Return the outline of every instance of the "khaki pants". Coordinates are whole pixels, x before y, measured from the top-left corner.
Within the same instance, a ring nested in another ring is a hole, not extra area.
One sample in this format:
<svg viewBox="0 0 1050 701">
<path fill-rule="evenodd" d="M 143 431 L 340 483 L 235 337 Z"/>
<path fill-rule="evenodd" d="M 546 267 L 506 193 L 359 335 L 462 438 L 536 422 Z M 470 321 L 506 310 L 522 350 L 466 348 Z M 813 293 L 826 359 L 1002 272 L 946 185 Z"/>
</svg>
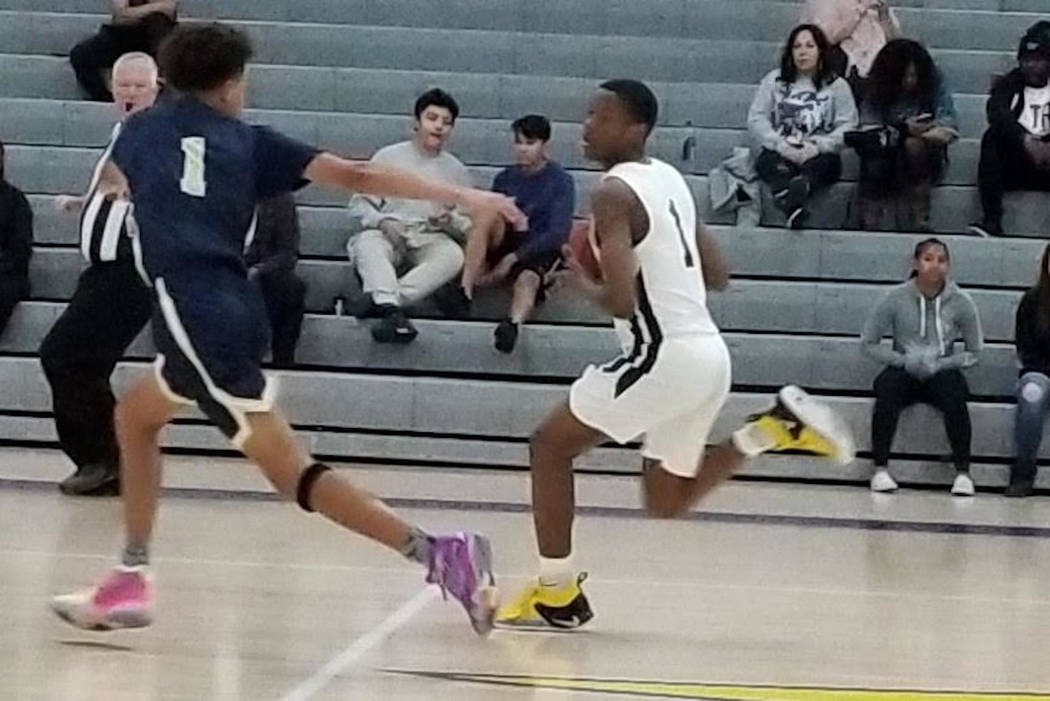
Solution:
<svg viewBox="0 0 1050 701">
<path fill-rule="evenodd" d="M 406 251 L 402 255 L 380 230 L 369 229 L 353 237 L 347 245 L 348 252 L 361 278 L 364 292 L 370 295 L 376 305 L 409 306 L 422 300 L 455 277 L 463 268 L 464 256 L 462 248 L 446 234 L 431 232 L 409 232 L 406 236 Z M 403 275 L 398 276 L 398 269 L 409 266 Z"/>
</svg>

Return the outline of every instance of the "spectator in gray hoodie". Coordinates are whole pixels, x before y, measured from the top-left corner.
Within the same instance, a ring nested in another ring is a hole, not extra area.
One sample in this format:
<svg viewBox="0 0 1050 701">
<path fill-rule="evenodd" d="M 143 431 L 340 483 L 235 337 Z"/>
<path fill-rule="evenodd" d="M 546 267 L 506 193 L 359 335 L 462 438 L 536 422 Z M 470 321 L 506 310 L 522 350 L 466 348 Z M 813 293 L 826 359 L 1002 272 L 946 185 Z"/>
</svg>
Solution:
<svg viewBox="0 0 1050 701">
<path fill-rule="evenodd" d="M 778 207 L 786 214 L 789 228 L 802 228 L 807 213 L 803 205 L 814 190 L 829 186 L 838 180 L 841 174 L 840 153 L 844 146 L 845 133 L 855 128 L 858 121 L 857 108 L 849 85 L 832 70 L 828 58 L 828 40 L 816 25 L 803 24 L 792 30 L 784 48 L 780 67 L 767 74 L 760 84 L 748 113 L 748 129 L 759 150 L 755 167 L 760 178 L 770 186 Z"/>
<path fill-rule="evenodd" d="M 957 472 L 951 494 L 966 496 L 974 495 L 974 483 L 969 475 L 971 424 L 967 404 L 969 388 L 962 371 L 977 364 L 983 337 L 977 309 L 971 297 L 948 278 L 950 254 L 946 244 L 934 237 L 920 242 L 915 248 L 912 277 L 908 281 L 890 290 L 867 320 L 861 338 L 863 354 L 886 366 L 874 382 L 875 404 L 872 422 L 872 450 L 875 469 L 871 482 L 872 491 L 893 491 L 898 486 L 888 471 L 889 454 L 899 417 L 904 408 L 916 403 L 927 403 L 942 412 Z M 885 334 L 892 334 L 892 348 L 880 342 Z M 961 337 L 965 349 L 958 350 L 955 343 Z"/>
</svg>

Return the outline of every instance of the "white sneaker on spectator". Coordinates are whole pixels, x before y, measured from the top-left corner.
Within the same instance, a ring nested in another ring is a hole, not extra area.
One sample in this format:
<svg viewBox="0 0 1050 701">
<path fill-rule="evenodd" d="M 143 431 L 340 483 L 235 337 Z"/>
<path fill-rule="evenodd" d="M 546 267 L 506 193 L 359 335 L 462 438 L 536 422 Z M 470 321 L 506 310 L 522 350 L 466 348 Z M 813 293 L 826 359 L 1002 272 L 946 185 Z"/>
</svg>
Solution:
<svg viewBox="0 0 1050 701">
<path fill-rule="evenodd" d="M 952 485 L 951 494 L 957 496 L 975 496 L 975 486 L 973 481 L 968 472 L 959 472 L 956 477 Z"/>
<path fill-rule="evenodd" d="M 890 492 L 894 491 L 899 487 L 886 468 L 882 468 L 876 470 L 871 479 L 870 487 L 873 492 Z"/>
</svg>

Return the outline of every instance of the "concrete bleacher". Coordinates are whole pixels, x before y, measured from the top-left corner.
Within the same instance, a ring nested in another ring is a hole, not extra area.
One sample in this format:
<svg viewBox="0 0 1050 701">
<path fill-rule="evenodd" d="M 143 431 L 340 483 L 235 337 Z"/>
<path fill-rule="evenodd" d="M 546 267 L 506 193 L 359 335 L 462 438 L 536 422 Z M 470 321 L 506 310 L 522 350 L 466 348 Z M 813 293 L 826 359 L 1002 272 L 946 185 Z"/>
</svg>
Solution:
<svg viewBox="0 0 1050 701">
<path fill-rule="evenodd" d="M 773 388 L 791 381 L 827 394 L 855 428 L 861 450 L 868 449 L 871 380 L 879 368 L 860 357 L 856 334 L 878 296 L 905 276 L 916 236 L 843 231 L 858 164 L 848 153 L 844 180 L 823 197 L 806 232 L 730 227 L 728 217 L 708 212 L 706 174 L 737 144 L 747 143 L 744 118 L 758 79 L 775 65 L 783 38 L 798 14 L 798 3 L 763 0 L 660 0 L 648 3 L 611 3 L 606 0 L 473 0 L 440 5 L 424 0 L 187 0 L 184 18 L 231 18 L 256 38 L 257 62 L 250 73 L 250 119 L 359 158 L 408 134 L 407 112 L 418 93 L 437 84 L 453 92 L 463 109 L 452 145 L 482 186 L 509 160 L 508 121 L 526 112 L 545 112 L 555 121 L 554 154 L 572 171 L 578 185 L 578 214 L 587 214 L 587 191 L 599 175 L 576 148 L 587 95 L 598 79 L 627 74 L 650 81 L 661 100 L 661 120 L 652 142 L 653 153 L 681 168 L 733 264 L 737 279 L 726 293 L 711 296 L 711 306 L 733 352 L 735 392 L 715 432 L 718 439 L 748 413 L 765 405 Z M 380 460 L 520 466 L 526 463 L 524 439 L 546 410 L 565 396 L 565 386 L 585 365 L 617 352 L 607 317 L 566 291 L 555 291 L 510 357 L 491 350 L 491 328 L 507 307 L 505 294 L 485 295 L 466 321 L 444 320 L 427 307 L 419 310 L 420 339 L 406 348 L 374 345 L 365 324 L 333 314 L 334 301 L 355 295 L 358 281 L 345 263 L 344 248 L 351 226 L 343 194 L 310 187 L 299 196 L 304 234 L 300 272 L 309 281 L 308 314 L 298 357 L 302 370 L 280 372 L 287 411 L 319 454 Z M 22 304 L 0 342 L 0 440 L 53 441 L 48 393 L 34 352 L 73 291 L 80 266 L 73 218 L 54 212 L 53 195 L 82 190 L 111 127 L 110 107 L 80 101 L 64 53 L 103 20 L 98 0 L 68 0 L 44 13 L 36 0 L 0 0 L 0 138 L 8 145 L 8 177 L 30 195 L 37 221 L 32 301 Z M 952 147 L 949 174 L 934 196 L 934 229 L 957 234 L 977 215 L 975 176 L 988 78 L 1011 67 L 1018 36 L 1038 18 L 1041 3 L 1024 0 L 911 0 L 896 2 L 906 34 L 926 41 L 954 89 L 964 139 Z M 1044 241 L 1025 239 L 984 240 L 950 236 L 956 279 L 972 291 L 989 341 L 980 366 L 971 372 L 978 484 L 1001 485 L 1010 458 L 1013 312 L 1021 290 L 1032 282 Z M 903 422 L 895 448 L 905 481 L 943 484 L 950 476 L 940 418 L 920 406 Z M 776 478 L 864 480 L 868 469 L 863 459 L 841 468 L 794 456 L 756 461 L 751 475 Z M 1017 234 L 1043 236 L 1050 207 L 1045 195 L 1011 195 L 1006 227 Z M 169 447 L 223 449 L 222 438 L 191 413 L 166 435 Z M 626 450 L 604 449 L 582 463 L 587 469 L 634 471 L 638 460 Z M 134 343 L 118 377 L 122 384 L 152 351 L 146 335 Z M 777 224 L 779 215 L 766 203 L 763 224 Z"/>
</svg>

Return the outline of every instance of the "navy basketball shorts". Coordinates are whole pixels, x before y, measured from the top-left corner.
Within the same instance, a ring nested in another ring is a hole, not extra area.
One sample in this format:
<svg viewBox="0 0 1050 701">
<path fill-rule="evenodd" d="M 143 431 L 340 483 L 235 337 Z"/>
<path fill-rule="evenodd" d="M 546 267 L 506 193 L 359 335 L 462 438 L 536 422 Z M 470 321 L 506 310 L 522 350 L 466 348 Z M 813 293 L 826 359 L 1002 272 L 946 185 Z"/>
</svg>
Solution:
<svg viewBox="0 0 1050 701">
<path fill-rule="evenodd" d="M 154 370 L 162 390 L 172 402 L 197 406 L 240 449 L 251 434 L 247 414 L 271 411 L 277 386 L 262 373 L 261 360 L 269 344 L 269 325 L 261 292 L 245 278 L 223 281 L 214 279 L 183 285 L 158 277 L 154 282 L 156 300 L 152 325 L 157 354 Z"/>
</svg>

